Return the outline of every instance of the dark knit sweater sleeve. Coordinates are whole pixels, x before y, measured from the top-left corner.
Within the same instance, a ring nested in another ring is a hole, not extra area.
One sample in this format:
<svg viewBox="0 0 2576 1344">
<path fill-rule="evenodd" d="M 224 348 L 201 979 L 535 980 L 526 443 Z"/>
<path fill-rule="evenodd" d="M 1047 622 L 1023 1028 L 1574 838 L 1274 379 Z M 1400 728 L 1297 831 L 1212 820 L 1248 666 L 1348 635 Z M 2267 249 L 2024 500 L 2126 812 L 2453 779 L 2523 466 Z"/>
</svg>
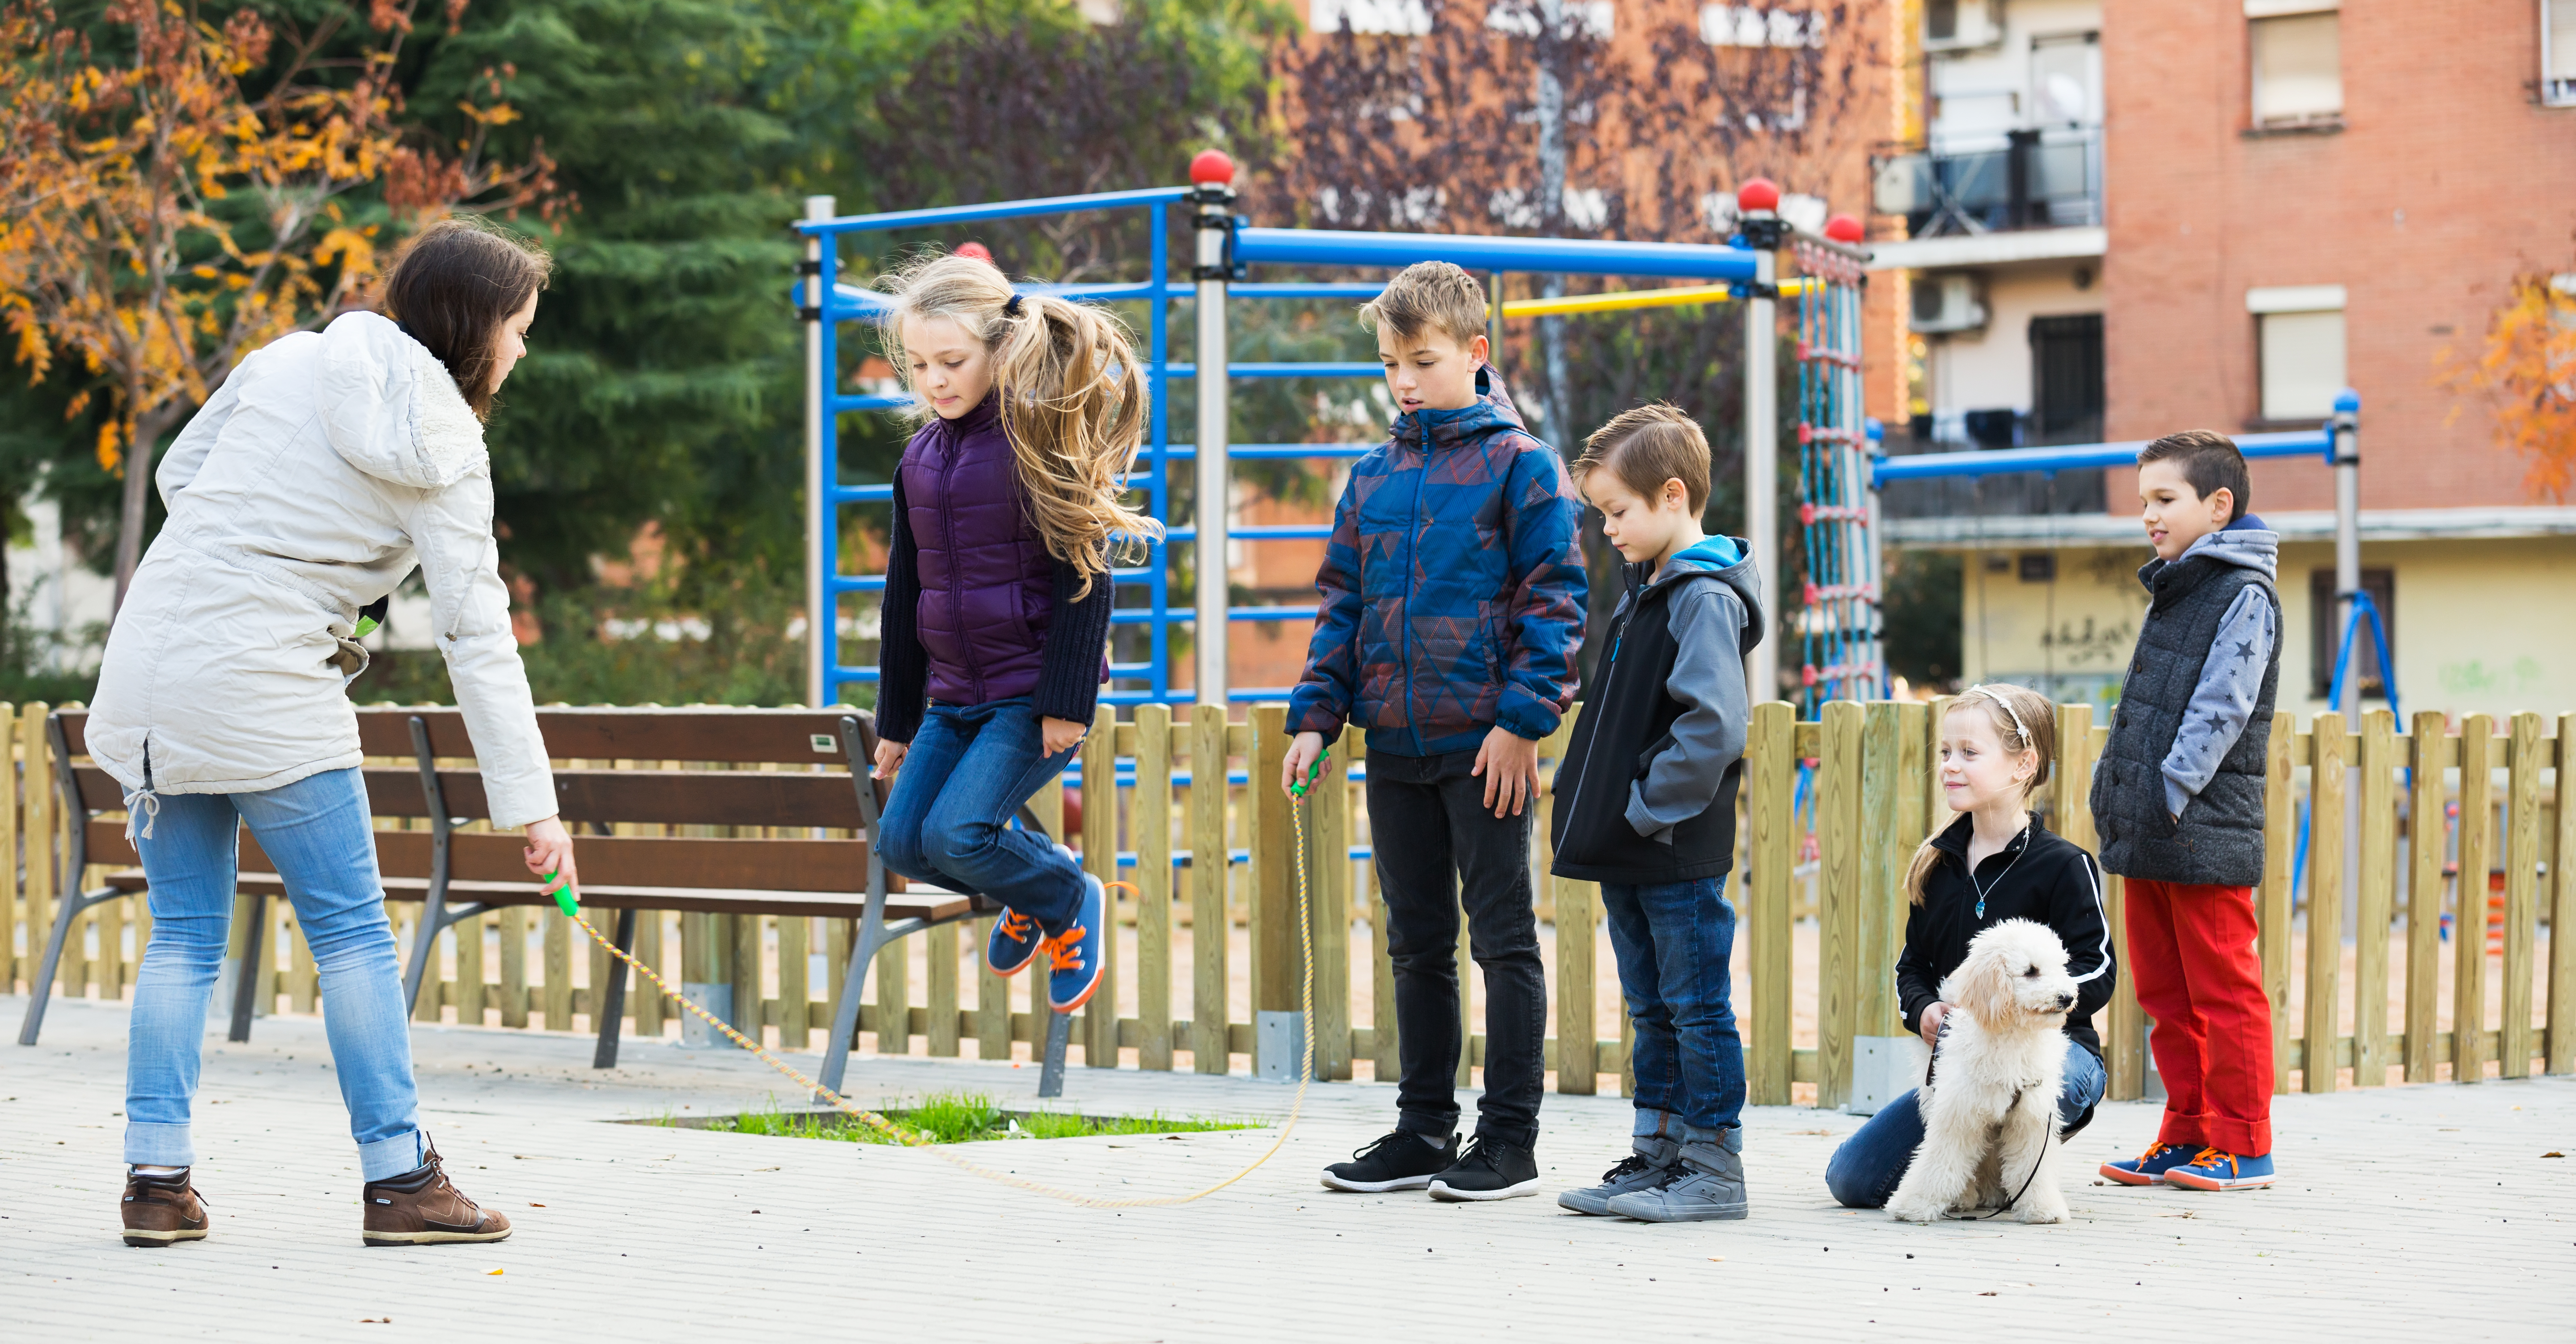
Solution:
<svg viewBox="0 0 2576 1344">
<path fill-rule="evenodd" d="M 921 720 L 926 692 L 927 654 L 917 635 L 919 588 L 917 543 L 910 532 L 905 498 L 899 475 L 893 487 L 891 532 L 886 581 L 881 603 L 880 666 L 876 712 L 876 732 L 880 738 L 908 744 Z"/>
<path fill-rule="evenodd" d="M 1052 619 L 1044 641 L 1039 682 L 1032 698 L 1040 715 L 1089 725 L 1094 717 L 1114 605 L 1114 583 L 1106 572 L 1094 575 L 1088 594 L 1077 601 L 1075 595 L 1081 586 L 1081 572 L 1073 565 L 1058 559 L 1053 566 L 1054 587 Z"/>
</svg>

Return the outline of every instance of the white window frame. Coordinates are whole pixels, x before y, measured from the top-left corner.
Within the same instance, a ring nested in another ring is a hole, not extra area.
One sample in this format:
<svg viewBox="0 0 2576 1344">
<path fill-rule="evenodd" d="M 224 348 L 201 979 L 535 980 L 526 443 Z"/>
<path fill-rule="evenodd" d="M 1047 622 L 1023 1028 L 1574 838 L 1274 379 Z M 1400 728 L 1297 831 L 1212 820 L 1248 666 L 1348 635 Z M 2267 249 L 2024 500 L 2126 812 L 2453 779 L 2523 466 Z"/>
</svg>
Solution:
<svg viewBox="0 0 2576 1344">
<path fill-rule="evenodd" d="M 2289 421 L 2322 420 L 2330 411 L 2332 392 L 2327 393 L 2328 406 L 2315 412 L 2285 408 L 2278 411 L 2270 403 L 2271 364 L 2265 355 L 2266 319 L 2273 317 L 2304 317 L 2331 314 L 2342 320 L 2347 304 L 2347 288 L 2338 284 L 2253 287 L 2246 290 L 2246 309 L 2255 319 L 2258 417 L 2266 421 Z M 2339 333 L 2344 349 L 2344 369 L 2335 381 L 2335 392 L 2349 383 L 2349 331 L 2346 325 Z"/>
<path fill-rule="evenodd" d="M 2255 130 L 2291 130 L 2340 124 L 2347 105 L 2340 69 L 2340 0 L 2242 0 L 2246 29 L 2248 121 Z M 2262 110 L 2261 75 L 2256 41 L 2257 25 L 2267 21 L 2329 14 L 2337 16 L 2337 38 L 2336 107 L 2330 112 L 2316 112 L 2293 117 L 2266 117 Z"/>
<path fill-rule="evenodd" d="M 2545 107 L 2576 107 L 2576 50 L 2562 52 L 2556 50 L 2553 38 L 2553 20 L 2559 10 L 2576 9 L 2576 0 L 2538 0 L 2540 52 L 2540 100 Z M 2571 25 L 2571 33 L 2576 33 L 2576 25 Z"/>
</svg>

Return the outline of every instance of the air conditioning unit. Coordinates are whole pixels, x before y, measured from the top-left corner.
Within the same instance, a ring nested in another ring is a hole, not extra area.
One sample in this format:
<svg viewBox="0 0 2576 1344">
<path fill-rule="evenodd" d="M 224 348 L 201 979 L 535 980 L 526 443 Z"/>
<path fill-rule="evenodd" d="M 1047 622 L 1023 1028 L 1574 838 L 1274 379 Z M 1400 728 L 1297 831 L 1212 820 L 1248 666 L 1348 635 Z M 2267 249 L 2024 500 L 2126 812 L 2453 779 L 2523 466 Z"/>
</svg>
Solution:
<svg viewBox="0 0 2576 1344">
<path fill-rule="evenodd" d="M 1872 200 L 1875 210 L 1880 214 L 1908 215 L 1931 209 L 1932 200 L 1931 161 L 1927 154 L 1905 154 L 1879 161 L 1874 167 Z"/>
<path fill-rule="evenodd" d="M 1988 313 L 1979 295 L 1976 276 L 1966 271 L 1920 276 L 1912 284 L 1909 321 L 1912 332 L 1928 334 L 1952 333 L 1979 330 L 1986 325 Z"/>
<path fill-rule="evenodd" d="M 2003 35 L 2000 6 L 1991 0 L 1924 0 L 1921 46 L 1925 52 L 1963 51 L 1991 46 L 2000 42 Z"/>
</svg>

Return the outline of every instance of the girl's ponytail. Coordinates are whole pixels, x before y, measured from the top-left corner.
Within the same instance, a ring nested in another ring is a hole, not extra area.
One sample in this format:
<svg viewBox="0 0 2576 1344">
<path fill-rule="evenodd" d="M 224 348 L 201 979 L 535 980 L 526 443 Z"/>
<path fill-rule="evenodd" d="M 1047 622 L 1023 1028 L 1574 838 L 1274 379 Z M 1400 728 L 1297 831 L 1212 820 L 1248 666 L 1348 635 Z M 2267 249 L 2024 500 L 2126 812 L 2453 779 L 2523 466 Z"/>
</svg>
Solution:
<svg viewBox="0 0 2576 1344">
<path fill-rule="evenodd" d="M 1162 526 L 1123 504 L 1125 479 L 1143 438 L 1148 396 L 1142 368 L 1124 324 L 1104 309 L 1049 296 L 1015 294 L 1009 279 L 988 261 L 932 254 L 894 273 L 885 284 L 892 296 L 880 324 L 890 360 L 910 376 L 901 345 L 901 324 L 906 317 L 948 318 L 992 352 L 1004 428 L 1033 525 L 1054 557 L 1075 567 L 1082 577 L 1078 600 L 1116 564 L 1131 561 Z M 916 403 L 914 415 L 929 416 L 927 404 Z"/>
<path fill-rule="evenodd" d="M 1003 416 L 1034 524 L 1054 555 L 1082 573 L 1078 599 L 1116 563 L 1129 558 L 1160 532 L 1160 524 L 1121 503 L 1128 473 L 1144 433 L 1148 391 L 1125 325 L 1100 308 L 1048 296 L 1020 296 L 1010 305 L 994 355 Z"/>
</svg>

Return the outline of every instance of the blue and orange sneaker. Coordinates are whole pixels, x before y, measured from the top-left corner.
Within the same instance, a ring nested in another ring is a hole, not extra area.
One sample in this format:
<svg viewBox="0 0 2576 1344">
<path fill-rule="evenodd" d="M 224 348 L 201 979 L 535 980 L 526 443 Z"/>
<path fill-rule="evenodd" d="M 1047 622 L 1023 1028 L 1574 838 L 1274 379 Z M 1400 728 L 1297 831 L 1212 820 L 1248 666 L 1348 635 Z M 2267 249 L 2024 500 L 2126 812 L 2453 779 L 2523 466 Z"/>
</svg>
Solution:
<svg viewBox="0 0 2576 1344">
<path fill-rule="evenodd" d="M 2190 1145 L 2158 1142 L 2152 1145 L 2137 1159 L 2104 1163 L 2098 1169 L 2100 1174 L 2110 1180 L 2125 1185 L 2142 1186 L 2164 1183 L 2167 1172 L 2190 1161 L 2196 1150 Z"/>
<path fill-rule="evenodd" d="M 1080 915 L 1061 933 L 1046 940 L 1045 949 L 1051 960 L 1049 1006 L 1057 1013 L 1070 1014 L 1084 1006 L 1100 982 L 1105 960 L 1104 933 L 1108 917 L 1105 887 L 1097 875 L 1084 874 L 1085 894 Z"/>
<path fill-rule="evenodd" d="M 2172 1168 L 2165 1173 L 2166 1184 L 2211 1191 L 2257 1188 L 2270 1185 L 2274 1179 L 2274 1165 L 2269 1155 L 2241 1155 L 2228 1153 L 2213 1147 L 2203 1147 L 2189 1163 Z"/>
<path fill-rule="evenodd" d="M 1006 909 L 1001 918 L 996 921 L 988 938 L 987 966 L 996 976 L 1007 977 L 1017 974 L 1039 955 L 1046 942 L 1037 920 L 1019 912 Z"/>
</svg>

